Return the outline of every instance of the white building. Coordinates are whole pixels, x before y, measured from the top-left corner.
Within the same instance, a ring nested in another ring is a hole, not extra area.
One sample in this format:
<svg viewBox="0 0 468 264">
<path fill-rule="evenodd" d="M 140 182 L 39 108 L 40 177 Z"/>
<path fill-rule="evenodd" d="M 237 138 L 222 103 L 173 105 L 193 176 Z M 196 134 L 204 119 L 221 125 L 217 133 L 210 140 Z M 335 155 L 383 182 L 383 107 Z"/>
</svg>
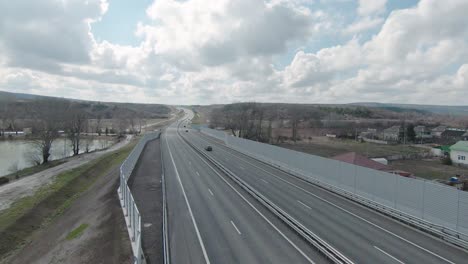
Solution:
<svg viewBox="0 0 468 264">
<path fill-rule="evenodd" d="M 453 163 L 456 164 L 461 164 L 468 165 L 468 141 L 460 141 L 450 147 L 450 157 Z"/>
</svg>

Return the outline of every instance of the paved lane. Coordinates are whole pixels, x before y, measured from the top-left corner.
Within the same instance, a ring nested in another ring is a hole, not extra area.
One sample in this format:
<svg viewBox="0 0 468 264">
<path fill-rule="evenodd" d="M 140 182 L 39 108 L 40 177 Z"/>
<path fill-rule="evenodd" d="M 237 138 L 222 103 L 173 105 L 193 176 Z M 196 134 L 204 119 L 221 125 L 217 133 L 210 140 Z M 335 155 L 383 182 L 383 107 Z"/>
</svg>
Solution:
<svg viewBox="0 0 468 264">
<path fill-rule="evenodd" d="M 175 125 L 168 128 L 163 135 L 162 143 L 168 193 L 168 201 L 171 256 L 174 263 L 324 263 L 328 262 L 302 239 L 277 218 L 273 216 L 226 177 L 215 170 L 178 136 Z"/>
<path fill-rule="evenodd" d="M 189 140 L 199 146 L 212 145 L 214 149 L 211 155 L 229 169 L 286 211 L 291 215 L 354 261 L 370 263 L 397 263 L 397 260 L 407 263 L 464 263 L 468 256 L 466 252 L 390 219 L 347 200 L 330 193 L 246 156 L 225 147 L 208 137 L 191 131 L 187 136 Z"/>
</svg>

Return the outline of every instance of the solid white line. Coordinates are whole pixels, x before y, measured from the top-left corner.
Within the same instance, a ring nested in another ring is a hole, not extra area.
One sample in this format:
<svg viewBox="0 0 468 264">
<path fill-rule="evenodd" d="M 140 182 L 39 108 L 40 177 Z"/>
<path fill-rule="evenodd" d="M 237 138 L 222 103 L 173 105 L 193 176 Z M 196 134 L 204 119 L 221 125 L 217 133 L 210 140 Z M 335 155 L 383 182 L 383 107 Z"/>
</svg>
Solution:
<svg viewBox="0 0 468 264">
<path fill-rule="evenodd" d="M 373 247 L 376 249 L 387 256 L 391 258 L 397 262 L 401 264 L 403 264 L 405 263 L 401 261 L 395 257 L 381 249 L 376 246 Z"/>
<path fill-rule="evenodd" d="M 296 201 L 305 207 L 309 209 L 311 209 L 311 207 L 302 202 L 298 200 Z"/>
<path fill-rule="evenodd" d="M 241 233 L 232 220 L 230 221 L 233 226 L 236 230 L 239 235 L 241 235 Z"/>
<path fill-rule="evenodd" d="M 213 196 L 214 196 L 213 192 L 209 189 L 208 189 L 210 194 Z"/>
<path fill-rule="evenodd" d="M 195 154 L 217 175 L 233 190 L 256 212 L 271 226 L 291 245 L 311 264 L 315 264 L 315 262 L 308 257 L 305 253 L 280 230 L 264 215 L 249 201 L 230 183 L 221 175 L 209 164 L 194 150 L 191 148 L 189 149 Z"/>
<path fill-rule="evenodd" d="M 240 169 L 245 170 L 245 168 L 241 166 L 239 166 Z"/>
<path fill-rule="evenodd" d="M 388 230 L 353 213 L 333 203 L 314 194 L 309 191 L 278 176 L 277 176 L 270 172 L 262 168 L 255 165 L 250 162 L 231 153 L 221 148 L 218 148 L 234 157 L 247 163 L 254 167 L 255 167 L 280 180 L 301 190 L 329 204 L 357 218 L 385 232 L 399 239 L 436 257 L 448 263 L 455 264 L 455 263 L 427 249 L 419 245 L 400 236 Z M 285 174 L 291 177 L 291 176 L 284 172 L 280 171 L 283 174 Z M 205 140 L 200 137 L 203 141 L 207 141 L 206 140 Z M 345 199 L 341 197 L 337 195 L 337 197 Z M 276 170 L 278 169 L 272 168 Z"/>
<path fill-rule="evenodd" d="M 199 176 L 201 175 L 199 174 L 197 170 L 196 174 Z"/>
<path fill-rule="evenodd" d="M 168 142 L 166 138 L 166 142 L 167 148 L 168 148 L 172 163 L 174 167 L 177 178 L 182 190 L 183 195 L 186 203 L 195 229 L 200 245 L 201 246 L 204 257 L 207 264 L 211 264 L 210 263 L 204 244 L 201 236 L 195 219 L 189 202 L 186 194 L 181 180 L 175 163 L 173 157 L 171 150 L 168 143 Z"/>
<path fill-rule="evenodd" d="M 262 181 L 268 184 L 268 181 L 267 181 L 263 179 L 261 179 Z"/>
</svg>

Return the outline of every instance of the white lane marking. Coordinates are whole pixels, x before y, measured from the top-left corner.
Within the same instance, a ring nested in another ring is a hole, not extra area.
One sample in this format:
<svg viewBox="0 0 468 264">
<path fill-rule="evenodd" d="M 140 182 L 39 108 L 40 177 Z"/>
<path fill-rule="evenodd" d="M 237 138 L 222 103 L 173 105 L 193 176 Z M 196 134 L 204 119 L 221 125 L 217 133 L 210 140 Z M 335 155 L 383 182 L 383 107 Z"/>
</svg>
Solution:
<svg viewBox="0 0 468 264">
<path fill-rule="evenodd" d="M 245 168 L 241 166 L 239 166 L 240 169 L 245 170 Z"/>
<path fill-rule="evenodd" d="M 241 235 L 241 233 L 232 220 L 230 221 L 233 226 L 239 235 Z"/>
<path fill-rule="evenodd" d="M 296 201 L 305 207 L 309 209 L 311 209 L 311 207 L 302 202 L 298 200 Z"/>
<path fill-rule="evenodd" d="M 353 213 L 331 202 L 316 195 L 309 191 L 278 176 L 277 176 L 266 170 L 253 164 L 252 163 L 229 152 L 219 147 L 223 151 L 238 159 L 243 161 L 252 166 L 257 168 L 278 179 L 303 191 L 331 205 L 359 219 L 387 233 L 411 245 L 444 261 L 448 263 L 455 264 L 455 263 L 427 249 L 419 245 L 400 236 L 388 230 Z M 283 174 L 288 175 L 286 176 L 293 177 L 288 174 L 277 169 L 273 168 L 275 170 L 277 170 Z M 336 196 L 340 198 L 346 199 L 337 195 Z"/>
<path fill-rule="evenodd" d="M 405 263 L 401 261 L 395 257 L 388 253 L 376 246 L 373 247 L 376 249 L 387 256 L 391 258 L 397 262 L 401 264 L 403 264 Z"/>
<path fill-rule="evenodd" d="M 213 191 L 212 193 L 211 189 L 208 189 L 209 193 L 213 196 L 214 196 Z"/>
<path fill-rule="evenodd" d="M 196 173 L 199 177 L 200 175 L 197 170 Z"/>
<path fill-rule="evenodd" d="M 166 142 L 167 148 L 168 148 L 172 163 L 174 167 L 177 178 L 182 190 L 183 195 L 186 203 L 195 229 L 198 239 L 202 249 L 205 260 L 207 264 L 210 264 L 210 262 L 201 236 L 195 219 L 189 202 L 179 174 L 175 163 L 173 157 L 171 150 L 168 143 L 167 139 L 166 138 Z"/>
<path fill-rule="evenodd" d="M 263 179 L 261 179 L 262 181 L 268 184 L 268 181 L 267 181 Z"/>
<path fill-rule="evenodd" d="M 256 212 L 271 226 L 292 246 L 311 264 L 315 264 L 315 262 L 310 259 L 305 253 L 280 230 L 264 215 L 249 201 L 230 183 L 223 177 L 209 164 L 194 150 L 191 148 L 189 149 L 196 155 L 217 175 L 233 190 Z"/>
</svg>

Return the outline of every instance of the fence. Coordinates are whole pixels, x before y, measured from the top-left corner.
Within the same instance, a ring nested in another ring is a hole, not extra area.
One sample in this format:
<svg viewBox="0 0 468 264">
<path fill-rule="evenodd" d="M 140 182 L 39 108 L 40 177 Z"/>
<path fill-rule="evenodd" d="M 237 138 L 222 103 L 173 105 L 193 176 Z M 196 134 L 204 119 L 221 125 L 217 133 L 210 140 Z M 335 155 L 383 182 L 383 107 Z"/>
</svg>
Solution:
<svg viewBox="0 0 468 264">
<path fill-rule="evenodd" d="M 141 216 L 127 182 L 130 177 L 147 142 L 157 138 L 160 136 L 160 132 L 153 132 L 144 135 L 120 167 L 120 185 L 118 189 L 118 193 L 121 205 L 123 211 L 131 241 L 132 250 L 134 255 L 133 263 L 139 264 L 145 262 L 144 256 L 141 243 L 142 242 L 141 237 Z"/>
<path fill-rule="evenodd" d="M 204 128 L 202 132 L 212 136 L 223 141 L 229 146 L 240 151 L 299 174 L 308 180 L 321 182 L 335 187 L 346 192 L 392 209 L 443 227 L 445 232 L 458 231 L 458 236 L 468 241 L 468 193 L 451 187 L 419 179 L 408 178 L 363 167 L 335 160 L 324 158 L 253 141 L 226 135 L 222 132 Z"/>
</svg>

